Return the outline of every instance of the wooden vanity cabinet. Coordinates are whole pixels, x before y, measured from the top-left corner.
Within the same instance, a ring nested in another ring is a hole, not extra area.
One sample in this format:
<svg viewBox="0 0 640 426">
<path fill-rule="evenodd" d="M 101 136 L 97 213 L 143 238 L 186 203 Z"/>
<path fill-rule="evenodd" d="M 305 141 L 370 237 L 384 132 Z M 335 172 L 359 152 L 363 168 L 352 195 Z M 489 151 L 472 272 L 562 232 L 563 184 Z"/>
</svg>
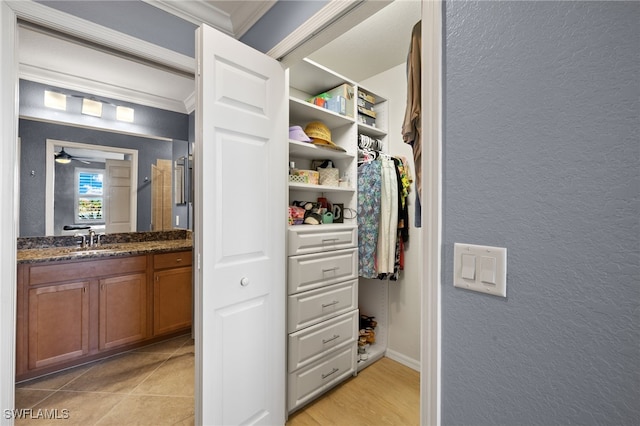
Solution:
<svg viewBox="0 0 640 426">
<path fill-rule="evenodd" d="M 153 265 L 154 269 L 153 278 L 153 332 L 155 336 L 190 328 L 192 323 L 192 308 L 193 304 L 192 287 L 192 250 L 153 255 Z"/>
<path fill-rule="evenodd" d="M 45 374 L 175 336 L 190 329 L 192 321 L 192 250 L 167 253 L 32 263 L 18 264 L 16 352 L 16 380 L 20 381 Z"/>
<path fill-rule="evenodd" d="M 143 340 L 147 337 L 147 326 L 148 322 L 147 313 L 147 278 L 146 273 L 135 273 L 137 274 L 120 275 L 99 280 L 100 295 L 99 300 L 99 349 L 104 350 Z"/>
<path fill-rule="evenodd" d="M 18 380 L 34 377 L 98 358 L 131 344 L 143 341 L 150 335 L 148 313 L 149 288 L 147 276 L 148 255 L 114 258 L 71 260 L 18 265 L 18 280 L 16 376 Z"/>
<path fill-rule="evenodd" d="M 89 353 L 89 281 L 80 281 L 62 284 L 41 286 L 28 289 L 28 306 L 29 304 L 27 333 L 28 341 L 28 369 L 35 369 L 85 356 Z"/>
</svg>

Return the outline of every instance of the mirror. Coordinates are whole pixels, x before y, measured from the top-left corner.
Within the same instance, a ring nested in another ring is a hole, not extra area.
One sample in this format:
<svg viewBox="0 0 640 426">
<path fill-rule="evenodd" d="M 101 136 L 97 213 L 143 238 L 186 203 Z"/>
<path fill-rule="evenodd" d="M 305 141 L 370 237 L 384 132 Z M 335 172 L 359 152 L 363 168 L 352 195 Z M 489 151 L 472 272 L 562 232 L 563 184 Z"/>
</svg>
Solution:
<svg viewBox="0 0 640 426">
<path fill-rule="evenodd" d="M 63 228 L 90 226 L 100 232 L 152 231 L 179 228 L 190 229 L 192 225 L 191 167 L 193 120 L 186 103 L 194 88 L 193 76 L 142 63 L 108 52 L 99 51 L 24 23 L 20 28 L 20 110 L 19 128 L 20 150 L 20 237 L 69 234 Z M 116 159 L 131 161 L 131 185 L 128 197 L 120 197 L 127 205 L 117 202 L 108 203 L 115 197 L 113 191 L 99 195 L 99 185 L 94 182 L 91 194 L 80 194 L 76 180 L 84 168 L 84 177 L 92 175 L 86 169 L 105 170 L 107 153 Z M 108 217 L 121 219 L 128 211 L 130 226 L 110 228 L 106 224 Z M 63 150 L 72 157 L 68 164 L 55 163 L 55 156 Z M 88 215 L 81 206 L 81 202 L 90 203 L 98 211 Z"/>
<path fill-rule="evenodd" d="M 175 173 L 171 173 L 171 166 L 175 157 L 184 159 L 188 157 L 190 144 L 183 140 L 168 140 L 164 141 L 72 127 L 57 123 L 44 123 L 20 118 L 20 150 L 21 154 L 20 205 L 20 236 L 68 235 L 62 228 L 89 224 L 99 232 L 110 232 L 106 225 L 104 214 L 92 219 L 83 218 L 77 214 L 79 190 L 77 181 L 79 172 L 95 169 L 104 173 L 99 179 L 103 179 L 107 159 L 134 162 L 131 169 L 134 173 L 130 201 L 124 206 L 135 219 L 129 228 L 111 232 L 150 231 L 155 230 L 172 229 L 172 218 L 179 217 L 176 227 L 190 228 L 189 213 L 192 200 L 185 188 L 189 185 L 186 162 L 182 160 L 183 165 L 175 168 Z M 154 175 L 151 169 L 159 163 L 169 164 L 168 182 L 160 185 L 172 188 L 172 175 L 176 182 L 175 188 L 181 187 L 179 204 L 174 206 L 174 196 L 163 191 L 153 192 Z M 161 205 L 166 220 L 152 221 L 152 206 Z M 63 150 L 72 157 L 68 164 L 62 164 L 55 161 L 55 154 Z M 114 200 L 113 211 L 122 212 L 122 206 L 115 205 L 115 197 L 108 197 Z M 94 187 L 90 193 L 100 198 L 108 194 L 97 193 Z"/>
</svg>

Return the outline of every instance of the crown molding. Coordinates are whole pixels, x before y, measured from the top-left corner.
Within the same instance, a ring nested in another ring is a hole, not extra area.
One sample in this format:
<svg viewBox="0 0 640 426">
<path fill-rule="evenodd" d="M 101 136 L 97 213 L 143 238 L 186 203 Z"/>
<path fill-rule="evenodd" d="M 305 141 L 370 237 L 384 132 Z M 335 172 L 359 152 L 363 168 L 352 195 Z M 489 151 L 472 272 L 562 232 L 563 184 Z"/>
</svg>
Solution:
<svg viewBox="0 0 640 426">
<path fill-rule="evenodd" d="M 187 114 L 190 114 L 195 111 L 196 107 L 196 103 L 197 99 L 196 98 L 196 94 L 195 89 L 184 101 L 184 106 Z"/>
<path fill-rule="evenodd" d="M 194 24 L 199 25 L 205 23 L 227 34 L 235 37 L 232 19 L 229 14 L 214 6 L 210 2 L 202 1 L 183 1 L 183 2 L 163 0 L 141 0 L 146 3 Z"/>
<path fill-rule="evenodd" d="M 263 0 L 259 2 L 252 1 L 246 2 L 240 2 L 240 7 L 233 11 L 232 15 L 231 15 L 235 38 L 239 39 L 264 15 L 276 4 L 277 0 Z"/>
<path fill-rule="evenodd" d="M 196 60 L 190 57 L 94 23 L 57 10 L 36 2 L 23 0 L 19 1 L 10 0 L 6 1 L 18 18 L 44 26 L 91 42 L 109 47 L 130 55 L 173 68 L 194 75 L 196 67 Z"/>
</svg>

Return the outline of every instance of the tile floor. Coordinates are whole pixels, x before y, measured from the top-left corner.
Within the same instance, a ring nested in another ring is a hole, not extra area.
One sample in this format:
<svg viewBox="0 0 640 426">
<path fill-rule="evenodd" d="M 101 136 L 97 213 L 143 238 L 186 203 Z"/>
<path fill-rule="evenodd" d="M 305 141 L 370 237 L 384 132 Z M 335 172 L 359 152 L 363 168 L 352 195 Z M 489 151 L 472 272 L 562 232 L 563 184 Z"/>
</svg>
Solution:
<svg viewBox="0 0 640 426">
<path fill-rule="evenodd" d="M 49 424 L 80 425 L 194 425 L 194 345 L 191 336 L 187 335 L 142 348 L 100 361 L 71 369 L 38 379 L 16 384 L 16 408 L 32 410 L 25 418 L 16 419 L 15 425 L 33 425 L 44 426 Z M 48 415 L 57 415 L 58 419 L 48 420 L 36 417 L 46 409 Z M 60 420 L 68 415 L 68 419 Z"/>
</svg>

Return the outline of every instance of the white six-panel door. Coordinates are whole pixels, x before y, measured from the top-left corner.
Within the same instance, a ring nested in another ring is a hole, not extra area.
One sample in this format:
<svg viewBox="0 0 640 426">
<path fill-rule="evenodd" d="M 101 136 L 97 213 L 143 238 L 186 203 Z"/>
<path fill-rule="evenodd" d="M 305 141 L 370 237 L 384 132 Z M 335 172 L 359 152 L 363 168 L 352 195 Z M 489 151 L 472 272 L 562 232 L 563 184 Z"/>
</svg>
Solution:
<svg viewBox="0 0 640 426">
<path fill-rule="evenodd" d="M 196 318 L 203 318 L 196 326 L 196 396 L 196 413 L 201 413 L 202 418 L 196 417 L 196 424 L 217 425 L 262 424 L 276 425 L 285 423 L 285 263 L 287 136 L 287 112 L 285 72 L 277 61 L 203 24 L 196 35 L 198 57 L 195 168 L 196 200 L 203 200 L 196 208 L 195 224 L 196 272 Z"/>
</svg>

